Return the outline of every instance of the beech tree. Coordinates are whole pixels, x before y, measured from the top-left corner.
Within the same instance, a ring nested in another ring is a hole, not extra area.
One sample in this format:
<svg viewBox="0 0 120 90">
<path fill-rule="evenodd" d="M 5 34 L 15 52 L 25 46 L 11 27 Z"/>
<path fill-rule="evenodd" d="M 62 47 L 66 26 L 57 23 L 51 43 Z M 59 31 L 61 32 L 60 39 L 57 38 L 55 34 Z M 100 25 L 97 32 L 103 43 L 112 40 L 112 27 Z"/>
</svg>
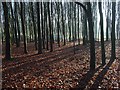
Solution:
<svg viewBox="0 0 120 90">
<path fill-rule="evenodd" d="M 89 2 L 85 3 L 87 4 L 87 10 L 86 7 L 84 5 L 78 2 L 75 3 L 79 5 L 85 10 L 88 20 L 89 28 L 89 33 L 90 47 L 90 70 L 94 70 L 95 68 L 95 60 L 96 62 L 95 53 L 95 43 L 94 36 L 93 23 L 92 16 L 91 7 L 91 3 Z"/>
<path fill-rule="evenodd" d="M 39 6 L 39 2 L 37 2 L 37 20 L 38 32 L 38 54 L 41 54 L 42 52 L 42 40 L 41 35 L 40 22 L 40 13 Z"/>
<path fill-rule="evenodd" d="M 104 40 L 104 36 L 103 23 L 103 18 L 102 9 L 101 2 L 99 2 L 99 7 L 100 19 L 101 32 L 101 47 L 102 59 L 102 65 L 105 65 L 106 61 L 105 63 L 105 53 Z"/>
<path fill-rule="evenodd" d="M 33 3 L 32 1 L 31 4 L 31 11 L 33 24 L 34 29 L 34 33 L 35 43 L 35 48 L 37 51 L 37 39 L 36 26 L 34 16 Z"/>
<path fill-rule="evenodd" d="M 5 58 L 6 60 L 10 60 L 11 59 L 10 48 L 10 36 L 9 25 L 8 12 L 8 7 L 6 2 L 2 2 L 4 13 L 4 18 L 5 22 L 4 20 L 5 24 L 5 28 L 4 26 L 5 34 Z"/>
<path fill-rule="evenodd" d="M 116 57 L 115 44 L 115 18 L 116 6 L 116 2 L 112 2 L 112 25 L 111 38 L 111 58 L 113 61 Z"/>
<path fill-rule="evenodd" d="M 23 16 L 24 18 L 23 13 L 23 4 L 24 3 L 20 2 L 21 8 L 21 21 L 23 34 L 24 44 L 24 53 L 28 53 L 27 52 L 26 40 L 25 27 L 24 20 Z"/>
<path fill-rule="evenodd" d="M 49 20 L 49 25 L 50 37 L 50 52 L 54 51 L 53 50 L 53 41 L 52 34 L 53 36 L 52 32 L 51 23 L 50 11 L 49 7 L 50 9 L 49 5 L 49 1 L 47 4 L 48 8 L 48 12 Z"/>
</svg>

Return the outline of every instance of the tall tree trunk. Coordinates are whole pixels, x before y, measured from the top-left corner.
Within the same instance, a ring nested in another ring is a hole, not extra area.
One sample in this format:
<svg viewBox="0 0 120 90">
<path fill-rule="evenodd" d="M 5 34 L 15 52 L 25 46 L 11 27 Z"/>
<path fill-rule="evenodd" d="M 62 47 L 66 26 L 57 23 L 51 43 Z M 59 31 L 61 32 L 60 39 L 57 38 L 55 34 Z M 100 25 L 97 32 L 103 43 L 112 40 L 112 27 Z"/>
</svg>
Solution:
<svg viewBox="0 0 120 90">
<path fill-rule="evenodd" d="M 15 7 L 16 11 L 15 15 L 16 21 L 18 32 L 18 46 L 20 46 L 20 27 L 18 19 L 18 6 L 20 5 L 15 2 Z"/>
<path fill-rule="evenodd" d="M 47 26 L 46 28 L 46 12 L 45 7 L 46 9 L 45 3 L 47 2 L 43 2 L 44 11 L 43 9 L 44 13 L 43 11 L 44 16 L 43 20 L 44 19 L 43 25 L 44 27 L 43 33 L 43 37 L 42 37 L 44 41 L 43 43 L 45 43 L 43 44 L 46 45 L 46 40 L 45 35 L 47 34 L 45 34 Z M 44 50 L 45 48 L 45 47 L 44 45 L 43 48 Z"/>
<path fill-rule="evenodd" d="M 82 33 L 83 41 L 83 45 L 86 45 L 88 39 L 87 32 L 87 18 L 86 13 L 87 12 L 83 11 L 82 18 Z M 87 4 L 85 3 L 84 3 L 85 5 Z"/>
<path fill-rule="evenodd" d="M 15 35 L 15 39 L 16 47 L 19 47 L 18 43 L 17 34 L 17 30 L 16 26 L 17 28 L 16 24 L 16 20 L 13 13 L 12 4 L 10 3 L 11 12 L 12 18 L 12 27 L 14 30 Z M 15 11 L 16 13 L 16 9 L 15 7 Z"/>
<path fill-rule="evenodd" d="M 30 14 L 32 14 L 32 18 L 34 30 L 34 34 L 35 42 L 35 48 L 37 51 L 37 39 L 36 26 L 34 16 L 33 3 L 32 1 L 31 3 L 31 9 L 32 13 Z"/>
<path fill-rule="evenodd" d="M 106 31 L 106 40 L 107 42 L 109 37 L 108 34 L 108 22 L 109 24 L 108 20 L 108 16 L 107 15 L 107 20 Z"/>
<path fill-rule="evenodd" d="M 39 2 L 37 2 L 37 17 L 38 21 L 37 19 L 38 31 L 38 54 L 41 54 L 42 52 L 42 41 L 41 36 L 40 23 L 40 13 L 39 6 Z"/>
<path fill-rule="evenodd" d="M 30 40 L 31 43 L 33 41 L 33 31 L 34 31 L 34 29 L 32 29 L 32 20 L 31 20 L 31 12 L 29 7 L 29 13 L 28 13 L 29 19 L 28 19 L 28 28 L 30 33 L 28 33 L 28 30 L 26 30 L 26 33 L 27 33 L 27 42 L 29 42 L 29 35 L 32 38 Z M 26 26 L 27 27 L 27 26 Z M 26 28 L 27 29 L 27 28 Z"/>
<path fill-rule="evenodd" d="M 119 41 L 120 39 L 120 30 L 119 32 Z"/>
<path fill-rule="evenodd" d="M 45 2 L 44 5 L 44 10 L 45 8 L 44 12 L 45 18 L 44 16 L 45 21 L 45 25 L 46 37 L 46 49 L 49 50 L 49 45 L 48 41 L 49 43 L 48 39 L 49 41 L 48 36 L 48 25 L 47 12 L 47 6 Z"/>
<path fill-rule="evenodd" d="M 95 58 L 96 60 L 95 55 L 95 43 L 94 36 L 93 23 L 92 17 L 91 6 L 90 2 L 87 2 L 87 6 L 88 10 L 87 8 L 88 15 L 87 13 L 88 17 L 89 30 L 89 34 L 90 46 L 90 70 L 95 70 Z"/>
<path fill-rule="evenodd" d="M 60 21 L 59 23 L 60 11 L 59 2 L 57 2 L 57 13 L 58 15 L 57 20 L 58 18 L 57 23 L 57 35 L 58 33 L 57 38 L 58 45 L 60 48 Z"/>
<path fill-rule="evenodd" d="M 5 46 L 6 44 L 5 49 L 5 58 L 6 60 L 10 60 L 11 59 L 10 50 L 10 38 L 9 25 L 8 12 L 8 7 L 6 3 L 7 2 L 2 2 L 3 6 L 4 13 L 5 23 L 5 29 L 4 27 L 5 31 L 5 41 L 6 39 Z"/>
<path fill-rule="evenodd" d="M 116 8 L 115 10 L 116 4 L 116 2 L 112 2 L 112 25 L 111 38 L 111 58 L 113 61 L 116 57 L 115 46 L 115 14 L 116 10 L 115 12 Z"/>
<path fill-rule="evenodd" d="M 52 41 L 54 44 L 54 40 L 53 31 L 53 2 L 51 2 L 51 28 L 52 34 L 51 32 L 52 37 Z"/>
<path fill-rule="evenodd" d="M 63 6 L 61 2 L 61 7 L 62 19 L 62 25 L 63 37 L 64 45 L 66 45 L 66 42 L 65 39 L 66 41 L 65 36 L 65 25 L 64 21 L 65 23 L 64 17 Z"/>
<path fill-rule="evenodd" d="M 83 45 L 86 45 L 87 39 L 87 24 L 86 15 L 84 11 L 83 16 Z"/>
<path fill-rule="evenodd" d="M 72 40 L 74 45 L 75 36 L 74 35 L 75 30 L 74 23 L 74 6 L 73 1 L 71 6 L 72 10 L 71 13 L 72 11 L 71 16 L 72 14 L 71 19 L 71 23 L 72 25 L 71 24 L 72 28 Z"/>
<path fill-rule="evenodd" d="M 79 12 L 80 14 L 79 9 L 80 8 L 78 4 L 78 23 L 77 21 L 78 25 L 78 45 L 80 45 L 80 35 L 79 24 Z"/>
<path fill-rule="evenodd" d="M 109 12 L 110 14 L 110 2 L 108 2 L 108 7 L 107 12 L 106 25 L 106 41 L 108 41 L 109 37 L 109 33 L 108 35 L 109 31 L 109 24 L 110 22 L 109 21 L 110 17 L 109 19 L 110 15 Z"/>
<path fill-rule="evenodd" d="M 49 10 L 50 6 L 49 8 L 49 2 L 47 3 L 48 11 L 49 21 L 49 25 L 50 37 L 50 52 L 54 51 L 53 50 L 53 44 L 52 33 L 51 25 L 51 21 L 50 17 L 51 19 L 50 14 L 50 8 Z"/>
<path fill-rule="evenodd" d="M 74 28 L 75 32 L 74 31 L 75 37 L 75 42 L 77 38 L 76 27 L 76 3 L 74 6 L 74 24 L 75 24 Z"/>
<path fill-rule="evenodd" d="M 4 38 L 3 40 L 4 36 L 4 33 L 2 28 L 1 27 L 2 39 L 2 45 L 4 42 Z"/>
<path fill-rule="evenodd" d="M 42 34 L 42 45 L 44 49 L 45 47 L 45 41 L 43 37 L 44 37 L 44 26 L 43 13 L 43 3 L 41 1 L 41 22 L 42 20 L 41 24 Z"/>
<path fill-rule="evenodd" d="M 27 27 L 28 23 L 27 25 L 26 14 L 26 10 L 27 6 L 26 8 L 26 2 L 23 2 L 23 17 L 25 30 L 26 36 L 25 34 L 26 40 L 27 43 L 28 41 L 28 34 Z M 32 39 L 32 38 L 31 37 L 31 39 Z"/>
<path fill-rule="evenodd" d="M 21 17 L 22 29 L 23 33 L 24 45 L 24 53 L 28 54 L 27 53 L 26 41 L 25 28 L 24 24 L 25 26 L 23 18 L 24 17 L 23 14 L 23 7 L 22 2 L 20 2 L 21 8 Z"/>
<path fill-rule="evenodd" d="M 117 29 L 117 39 L 119 39 L 119 27 L 120 23 L 118 18 Z"/>
<path fill-rule="evenodd" d="M 105 65 L 106 61 L 105 60 L 105 52 L 104 41 L 104 37 L 103 24 L 103 18 L 102 9 L 101 2 L 99 2 L 99 7 L 100 19 L 101 32 L 101 48 L 102 60 L 102 65 Z"/>
<path fill-rule="evenodd" d="M 69 14 L 68 18 L 69 16 L 68 21 L 69 33 L 69 42 L 71 42 L 71 15 L 72 17 L 71 12 L 72 14 L 71 10 L 72 12 L 71 6 L 72 4 L 71 3 L 73 2 L 70 2 L 69 8 L 70 10 L 68 10 L 68 16 Z"/>
</svg>

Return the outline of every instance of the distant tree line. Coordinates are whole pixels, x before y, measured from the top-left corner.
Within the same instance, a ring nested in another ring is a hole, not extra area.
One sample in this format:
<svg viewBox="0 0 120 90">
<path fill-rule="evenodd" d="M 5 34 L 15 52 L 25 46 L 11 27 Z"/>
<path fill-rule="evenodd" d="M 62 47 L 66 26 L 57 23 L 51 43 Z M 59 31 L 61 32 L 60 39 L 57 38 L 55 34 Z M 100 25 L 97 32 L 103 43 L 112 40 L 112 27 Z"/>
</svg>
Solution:
<svg viewBox="0 0 120 90">
<path fill-rule="evenodd" d="M 54 49 L 53 45 L 57 42 L 59 48 L 60 46 L 68 44 L 66 43 L 68 42 L 73 42 L 74 48 L 78 43 L 78 45 L 82 44 L 84 45 L 89 44 L 90 48 L 90 69 L 93 70 L 95 69 L 95 63 L 96 59 L 95 54 L 95 43 L 96 41 L 100 41 L 101 45 L 101 49 L 102 65 L 105 65 L 106 63 L 105 49 L 104 42 L 110 40 L 111 40 L 111 58 L 114 60 L 116 56 L 115 51 L 115 39 L 120 39 L 119 22 L 119 16 L 120 16 L 119 12 L 117 13 L 116 12 L 116 2 L 111 2 L 107 1 L 109 2 L 82 2 L 84 3 L 76 2 L 25 2 L 2 2 L 2 4 L 0 8 L 0 11 L 1 15 L 0 20 L 4 26 L 3 28 L 0 28 L 2 35 L 2 43 L 5 44 L 5 58 L 10 61 L 11 55 L 10 51 L 11 45 L 15 44 L 17 46 L 15 47 L 20 47 L 20 43 L 23 42 L 24 44 L 24 53 L 28 54 L 27 53 L 27 46 L 30 42 L 34 42 L 34 46 L 35 50 L 38 50 L 38 54 L 42 54 L 44 49 L 49 50 L 50 52 L 54 51 Z M 103 9 L 105 10 L 106 20 L 106 32 L 104 31 L 104 27 L 103 22 L 104 22 L 103 18 Z M 99 25 L 97 25 L 98 19 L 97 10 L 99 10 L 100 20 Z M 117 27 L 115 30 L 115 20 L 118 19 L 117 22 Z M 119 5 L 120 3 L 118 1 L 117 6 L 117 10 L 119 11 Z M 116 19 L 116 13 L 117 17 Z M 105 6 L 106 3 L 106 8 Z M 75 48 L 74 51 L 75 53 Z"/>
</svg>

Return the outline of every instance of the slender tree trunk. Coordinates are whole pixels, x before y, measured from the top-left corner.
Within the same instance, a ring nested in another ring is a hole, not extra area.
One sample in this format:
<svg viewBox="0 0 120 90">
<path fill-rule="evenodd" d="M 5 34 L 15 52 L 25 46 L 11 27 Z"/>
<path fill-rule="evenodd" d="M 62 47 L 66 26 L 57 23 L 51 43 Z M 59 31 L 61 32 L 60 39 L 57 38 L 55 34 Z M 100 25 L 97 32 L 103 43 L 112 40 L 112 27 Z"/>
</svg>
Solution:
<svg viewBox="0 0 120 90">
<path fill-rule="evenodd" d="M 100 19 L 101 32 L 101 48 L 102 60 L 102 65 L 105 65 L 106 64 L 105 57 L 105 52 L 104 41 L 104 37 L 103 24 L 103 18 L 102 9 L 101 2 L 99 2 L 99 7 Z"/>
<path fill-rule="evenodd" d="M 28 25 L 29 27 L 28 28 L 29 28 L 29 31 L 30 33 L 28 33 L 28 30 L 26 30 L 26 33 L 27 33 L 27 38 L 28 38 L 27 40 L 27 42 L 29 42 L 28 40 L 29 40 L 28 36 L 31 36 L 31 39 L 30 42 L 32 42 L 33 41 L 33 29 L 32 28 L 31 14 L 30 9 L 28 14 L 29 14 Z M 26 29 L 27 29 L 27 28 Z"/>
<path fill-rule="evenodd" d="M 87 12 L 83 11 L 82 18 L 82 33 L 83 41 L 83 45 L 86 45 L 88 37 L 87 34 L 87 18 L 86 13 Z M 86 6 L 86 3 L 85 4 Z"/>
<path fill-rule="evenodd" d="M 48 8 L 48 12 L 49 20 L 49 25 L 50 37 L 50 52 L 54 51 L 53 50 L 53 44 L 52 35 L 51 25 L 51 21 L 50 17 L 51 19 L 50 15 L 50 11 L 49 7 L 50 9 L 49 5 L 49 1 L 47 4 Z"/>
<path fill-rule="evenodd" d="M 75 24 L 74 28 L 75 32 L 74 31 L 75 37 L 75 42 L 77 37 L 76 28 L 76 5 L 75 3 L 74 10 L 74 20 Z"/>
<path fill-rule="evenodd" d="M 120 30 L 119 32 L 119 41 L 120 39 Z"/>
<path fill-rule="evenodd" d="M 34 16 L 33 7 L 33 2 L 31 2 L 31 9 L 32 13 L 30 14 L 32 14 L 32 18 L 34 30 L 34 34 L 35 42 L 35 48 L 37 51 L 37 39 L 36 28 Z"/>
<path fill-rule="evenodd" d="M 74 55 L 75 53 L 75 19 L 74 21 L 75 17 L 75 13 L 74 10 L 75 8 L 73 2 L 72 5 L 72 11 L 73 9 L 72 18 L 72 38 L 74 50 Z"/>
<path fill-rule="evenodd" d="M 119 21 L 120 19 L 118 17 L 117 29 L 117 39 L 119 39 L 119 28 L 120 22 Z"/>
<path fill-rule="evenodd" d="M 106 32 L 106 40 L 107 42 L 109 37 L 108 36 L 108 22 L 109 24 L 108 19 L 108 15 L 107 17 L 107 21 Z"/>
<path fill-rule="evenodd" d="M 44 12 L 45 18 L 45 22 L 46 34 L 46 49 L 49 50 L 49 44 L 48 41 L 49 43 L 48 39 L 49 41 L 48 36 L 48 25 L 47 12 L 47 6 L 45 2 L 44 7 L 45 11 Z"/>
<path fill-rule="evenodd" d="M 18 46 L 20 46 L 20 27 L 18 19 L 18 10 L 17 12 L 18 8 L 19 4 L 18 5 L 15 1 L 16 14 L 15 12 L 16 18 L 16 20 L 18 32 Z"/>
<path fill-rule="evenodd" d="M 62 24 L 63 36 L 64 45 L 66 45 L 65 34 L 65 25 L 64 21 L 65 23 L 64 16 L 64 15 L 62 3 L 61 2 L 61 7 L 62 19 Z"/>
<path fill-rule="evenodd" d="M 80 45 L 80 35 L 79 24 L 79 17 L 80 19 L 79 15 L 80 11 L 79 13 L 79 8 L 80 8 L 78 4 L 78 45 Z"/>
<path fill-rule="evenodd" d="M 71 24 L 72 28 L 72 41 L 74 45 L 75 36 L 74 35 L 75 30 L 74 23 L 75 23 L 74 20 L 74 5 L 72 1 L 71 9 L 72 7 L 72 11 L 71 16 L 72 14 L 71 18 L 71 22 L 72 26 Z"/>
<path fill-rule="evenodd" d="M 23 2 L 23 18 L 25 30 L 26 36 L 25 34 L 26 40 L 27 43 L 28 41 L 28 34 L 27 25 L 26 14 L 26 10 L 27 6 L 26 8 L 26 2 Z M 32 38 L 31 37 L 31 39 L 32 39 Z"/>
<path fill-rule="evenodd" d="M 44 28 L 43 35 L 44 33 L 43 39 L 46 40 L 45 35 L 47 34 L 45 34 L 47 26 L 46 28 L 46 16 L 47 18 L 46 13 L 46 4 L 45 3 L 47 2 L 43 2 L 44 8 Z M 46 42 L 45 40 L 45 44 L 46 46 Z M 42 48 L 45 49 L 45 47 Z"/>
<path fill-rule="evenodd" d="M 52 34 L 51 32 L 52 37 L 52 41 L 54 44 L 54 40 L 53 31 L 53 2 L 51 2 L 51 20 L 52 18 L 51 22 L 51 26 Z"/>
<path fill-rule="evenodd" d="M 69 8 L 70 10 L 68 10 L 68 16 L 69 14 L 68 18 L 69 17 L 68 21 L 69 33 L 69 42 L 71 42 L 71 15 L 72 17 L 71 13 L 72 9 L 71 11 L 71 4 L 73 2 L 70 2 Z"/>
<path fill-rule="evenodd" d="M 5 23 L 5 29 L 4 27 L 5 31 L 5 41 L 6 39 L 5 46 L 6 44 L 5 49 L 5 58 L 6 60 L 10 60 L 11 59 L 10 50 L 10 38 L 9 25 L 8 12 L 8 7 L 6 3 L 7 2 L 2 2 L 3 6 L 4 13 Z"/>
<path fill-rule="evenodd" d="M 67 37 L 67 33 L 68 29 L 66 21 L 67 21 L 67 16 L 66 18 L 67 10 L 67 3 L 65 3 L 65 41 L 66 39 L 65 44 L 66 46 Z"/>
<path fill-rule="evenodd" d="M 27 53 L 26 40 L 25 29 L 25 25 L 24 27 L 25 23 L 24 25 L 23 14 L 23 7 L 22 2 L 20 2 L 21 8 L 21 17 L 22 29 L 23 33 L 24 45 L 24 53 L 28 54 Z"/>
<path fill-rule="evenodd" d="M 57 2 L 57 12 L 58 16 L 57 19 L 58 17 L 57 24 L 57 35 L 58 33 L 57 38 L 58 45 L 60 48 L 60 25 L 59 21 L 60 13 L 59 2 Z"/>
<path fill-rule="evenodd" d="M 3 29 L 1 29 L 2 33 L 2 44 L 4 43 L 4 39 L 3 38 L 4 38 L 4 34 Z"/>
<path fill-rule="evenodd" d="M 110 40 L 109 39 L 109 33 L 108 35 L 109 31 L 109 25 L 110 13 L 109 15 L 110 11 L 110 2 L 108 2 L 108 8 L 107 11 L 108 9 L 107 14 L 106 22 L 107 20 L 106 25 L 106 41 Z"/>
<path fill-rule="evenodd" d="M 95 70 L 95 58 L 96 60 L 95 55 L 95 43 L 94 36 L 93 23 L 92 17 L 91 6 L 90 2 L 87 2 L 87 6 L 88 10 L 87 8 L 88 15 L 87 13 L 88 17 L 89 30 L 89 34 L 90 46 L 90 70 Z"/>
<path fill-rule="evenodd" d="M 45 47 L 45 41 L 43 37 L 44 37 L 44 26 L 43 13 L 43 3 L 41 1 L 41 22 L 42 20 L 41 24 L 42 34 L 42 45 L 44 49 Z"/>
<path fill-rule="evenodd" d="M 116 4 L 116 2 L 112 2 L 112 25 L 111 38 L 111 58 L 113 61 L 116 57 L 115 46 L 115 14 L 116 10 L 115 12 L 116 8 L 115 10 Z"/>
<path fill-rule="evenodd" d="M 16 47 L 19 47 L 18 43 L 17 34 L 16 24 L 16 20 L 13 14 L 12 4 L 10 3 L 11 12 L 12 18 L 12 27 L 14 30 L 15 35 L 15 39 Z M 15 9 L 15 14 L 16 12 L 16 7 Z"/>
<path fill-rule="evenodd" d="M 41 54 L 42 52 L 42 41 L 41 36 L 40 23 L 40 13 L 39 6 L 39 2 L 37 2 L 37 17 L 38 21 L 37 19 L 38 31 L 38 54 Z"/>
</svg>

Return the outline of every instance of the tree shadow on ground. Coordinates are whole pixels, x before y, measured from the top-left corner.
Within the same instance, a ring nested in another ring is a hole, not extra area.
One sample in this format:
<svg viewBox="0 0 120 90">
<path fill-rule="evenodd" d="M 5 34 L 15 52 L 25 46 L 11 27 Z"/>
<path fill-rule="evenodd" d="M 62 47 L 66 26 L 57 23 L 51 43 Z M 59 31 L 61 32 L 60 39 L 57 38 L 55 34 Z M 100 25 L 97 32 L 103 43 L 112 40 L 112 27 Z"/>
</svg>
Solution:
<svg viewBox="0 0 120 90">
<path fill-rule="evenodd" d="M 100 66 L 93 71 L 89 71 L 83 76 L 85 77 L 82 77 L 79 81 L 78 88 L 77 86 L 78 90 L 84 90 L 88 84 L 89 82 L 95 74 L 96 72 L 97 74 L 97 70 L 98 72 L 100 68 L 104 68 L 103 69 L 98 75 L 95 80 L 96 81 L 92 81 L 94 82 L 92 86 L 91 85 L 90 90 L 94 90 L 98 89 L 98 87 L 101 83 L 110 66 L 112 65 L 113 61 L 114 60 L 110 60 L 106 66 L 104 67 Z"/>
<path fill-rule="evenodd" d="M 90 88 L 91 90 L 96 89 L 98 89 L 98 87 L 101 83 L 105 75 L 109 69 L 109 68 L 112 64 L 114 60 L 111 59 L 108 63 L 99 74 L 96 78 L 96 81 L 95 79 L 94 83 Z"/>
<path fill-rule="evenodd" d="M 77 86 L 78 90 L 82 90 L 85 89 L 88 84 L 88 83 L 92 78 L 97 71 L 102 67 L 100 65 L 99 67 L 92 71 L 88 71 L 79 81 L 78 88 Z"/>
</svg>

